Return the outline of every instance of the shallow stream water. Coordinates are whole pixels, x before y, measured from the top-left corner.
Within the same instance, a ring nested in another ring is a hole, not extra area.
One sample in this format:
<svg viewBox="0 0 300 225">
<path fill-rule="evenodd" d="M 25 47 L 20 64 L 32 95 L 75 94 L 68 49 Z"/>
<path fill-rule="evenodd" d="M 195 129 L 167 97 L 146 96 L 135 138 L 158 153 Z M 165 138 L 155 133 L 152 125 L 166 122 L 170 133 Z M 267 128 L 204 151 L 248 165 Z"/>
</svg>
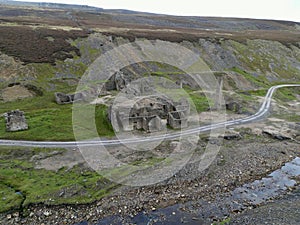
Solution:
<svg viewBox="0 0 300 225">
<path fill-rule="evenodd" d="M 100 220 L 94 225 L 123 224 L 127 224 L 150 225 L 150 224 L 163 225 L 196 224 L 194 225 L 205 224 L 210 224 L 216 221 L 229 217 L 231 213 L 240 212 L 248 208 L 255 207 L 287 192 L 288 188 L 293 187 L 297 185 L 295 178 L 300 176 L 300 158 L 296 157 L 293 161 L 287 163 L 281 168 L 273 172 L 266 177 L 244 185 L 235 189 L 231 192 L 224 195 L 217 196 L 216 200 L 212 202 L 201 200 L 187 202 L 183 204 L 178 204 L 148 212 L 143 211 L 133 217 L 110 216 Z M 76 225 L 84 225 L 88 223 L 84 221 Z"/>
</svg>

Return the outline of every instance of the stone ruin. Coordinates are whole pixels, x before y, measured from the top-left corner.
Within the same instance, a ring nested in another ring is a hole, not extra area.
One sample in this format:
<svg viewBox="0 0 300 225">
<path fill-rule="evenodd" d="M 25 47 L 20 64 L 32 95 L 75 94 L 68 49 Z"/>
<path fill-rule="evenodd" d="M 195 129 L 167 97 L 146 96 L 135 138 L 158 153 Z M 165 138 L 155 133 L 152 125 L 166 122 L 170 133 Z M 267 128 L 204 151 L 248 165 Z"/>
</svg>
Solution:
<svg viewBox="0 0 300 225">
<path fill-rule="evenodd" d="M 229 102 L 227 103 L 226 104 L 226 110 L 228 110 L 232 111 L 236 113 L 241 113 L 242 109 L 241 105 L 239 103 L 235 102 Z"/>
<path fill-rule="evenodd" d="M 70 94 L 65 94 L 60 92 L 56 92 L 58 93 L 55 93 L 55 99 L 58 105 L 59 104 L 70 104 L 74 102 L 83 100 L 84 99 L 84 95 L 82 93 Z"/>
<path fill-rule="evenodd" d="M 142 77 L 138 77 L 138 75 L 129 73 L 125 73 L 121 71 L 118 71 L 115 73 L 106 81 L 104 87 L 103 85 L 104 92 L 118 90 L 116 91 L 120 91 L 126 88 L 131 85 L 135 80 L 142 79 Z M 166 83 L 166 80 L 162 79 L 162 85 L 171 86 L 170 88 L 182 89 L 184 84 L 185 85 L 191 86 L 189 82 L 186 82 L 181 79 L 181 80 L 171 84 L 170 83 Z M 147 84 L 143 87 L 146 88 L 151 88 L 149 85 L 149 84 L 146 80 Z"/>
<path fill-rule="evenodd" d="M 127 87 L 132 81 L 137 79 L 139 77 L 137 77 L 132 74 L 126 74 L 126 75 L 121 71 L 117 71 L 114 75 L 113 74 L 105 84 L 104 87 L 106 91 L 110 91 L 115 90 L 119 91 Z"/>
<path fill-rule="evenodd" d="M 98 96 L 103 96 L 107 95 L 107 93 L 101 86 L 99 87 L 95 86 L 91 86 L 86 90 L 72 94 L 66 94 L 61 92 L 57 92 L 54 94 L 56 103 L 59 104 L 71 104 L 75 102 L 87 101 L 94 100 L 95 97 Z"/>
<path fill-rule="evenodd" d="M 165 98 L 156 96 L 143 96 L 139 97 L 136 97 L 130 100 L 126 100 L 122 102 L 109 108 L 109 118 L 117 132 L 121 131 L 125 131 L 142 130 L 148 132 L 153 132 L 160 131 L 166 129 L 166 125 L 168 125 L 174 129 L 179 129 L 184 128 L 188 126 L 188 117 L 190 108 L 187 100 L 182 100 L 179 102 L 174 102 L 170 101 Z"/>
<path fill-rule="evenodd" d="M 173 101 L 168 97 L 157 92 L 159 88 L 171 90 L 172 89 L 176 90 L 181 88 L 178 84 L 171 82 L 166 82 L 165 78 L 157 77 L 155 78 L 151 77 L 143 78 L 133 82 L 134 78 L 125 76 L 121 73 L 117 73 L 110 84 L 110 88 L 115 88 L 121 91 L 119 97 L 109 109 L 108 112 L 108 116 L 116 132 L 125 131 L 142 130 L 148 132 L 153 132 L 165 130 L 168 124 L 172 129 L 180 129 L 188 126 L 188 118 L 190 111 L 190 105 L 186 99 L 182 99 L 177 102 Z"/>
<path fill-rule="evenodd" d="M 62 104 L 69 104 L 74 102 L 83 100 L 84 98 L 83 94 L 82 93 L 70 94 L 66 94 L 59 92 L 57 92 L 53 95 L 55 95 L 55 99 L 56 103 L 61 105 Z"/>
<path fill-rule="evenodd" d="M 168 125 L 174 129 L 179 129 L 184 128 L 188 126 L 188 120 L 184 113 L 179 111 L 175 111 L 173 112 L 169 112 L 168 117 Z"/>
<path fill-rule="evenodd" d="M 6 125 L 6 131 L 10 132 L 17 131 L 27 130 L 28 129 L 28 125 L 23 111 L 17 110 L 13 110 L 15 111 L 11 111 L 4 114 L 5 121 Z"/>
</svg>

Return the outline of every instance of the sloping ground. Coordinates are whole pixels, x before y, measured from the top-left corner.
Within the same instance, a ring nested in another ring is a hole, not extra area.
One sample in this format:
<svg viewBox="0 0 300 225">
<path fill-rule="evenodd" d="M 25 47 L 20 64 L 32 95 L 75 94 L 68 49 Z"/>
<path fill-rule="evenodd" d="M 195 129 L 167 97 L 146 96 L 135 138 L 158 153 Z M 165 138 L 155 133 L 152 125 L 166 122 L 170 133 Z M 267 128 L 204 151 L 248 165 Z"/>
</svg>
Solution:
<svg viewBox="0 0 300 225">
<path fill-rule="evenodd" d="M 299 23 L 287 21 L 258 20 L 252 19 L 225 18 L 209 17 L 191 17 L 169 16 L 158 14 L 147 13 L 125 10 L 109 10 L 98 8 L 84 6 L 43 3 L 31 3 L 7 1 L 7 3 L 2 3 L 4 7 L 0 11 L 0 15 L 4 15 L 6 18 L 15 19 L 14 17 L 24 17 L 33 16 L 46 19 L 48 21 L 54 21 L 65 20 L 65 25 L 74 23 L 76 20 L 85 22 L 85 25 L 90 25 L 101 19 L 97 24 L 111 26 L 122 25 L 128 27 L 128 25 L 133 25 L 145 28 L 146 27 L 155 27 L 160 28 L 164 27 L 175 28 L 185 28 L 200 29 L 240 31 L 247 30 L 294 30 Z M 76 19 L 71 16 L 75 16 L 79 16 Z"/>
<path fill-rule="evenodd" d="M 34 29 L 30 27 L 22 26 L 0 26 L 0 51 L 4 52 L 9 55 L 15 56 L 23 62 L 26 63 L 55 63 L 55 60 L 62 60 L 73 57 L 72 53 L 78 55 L 79 55 L 79 50 L 66 41 L 69 39 L 75 39 L 81 37 L 86 37 L 88 33 L 81 31 L 68 31 L 48 29 L 42 28 Z"/>
<path fill-rule="evenodd" d="M 33 93 L 28 90 L 28 89 L 24 87 L 19 85 L 16 85 L 12 87 L 8 87 L 4 89 L 3 88 L 2 94 L 2 98 L 4 102 L 8 101 L 12 101 L 29 97 L 33 97 L 34 95 Z"/>
<path fill-rule="evenodd" d="M 300 82 L 300 32 L 296 29 L 299 24 L 291 22 L 241 19 L 177 17 L 122 11 L 109 11 L 69 6 L 50 8 L 43 4 L 45 8 L 22 6 L 0 6 L 0 89 L 14 98 L 21 94 L 19 87 L 7 88 L 13 84 L 28 85 L 42 91 L 43 95 L 36 96 L 10 102 L 0 101 L 0 114 L 13 109 L 19 109 L 25 112 L 30 128 L 27 132 L 5 133 L 3 117 L 0 117 L 0 138 L 6 139 L 51 140 L 73 140 L 72 117 L 72 105 L 57 105 L 54 100 L 54 92 L 71 93 L 75 91 L 77 83 L 90 64 L 102 54 L 118 46 L 140 38 L 155 39 L 176 42 L 198 53 L 212 70 L 222 72 L 215 72 L 215 76 L 224 78 L 225 97 L 239 103 L 243 109 L 239 115 L 230 110 L 228 118 L 241 117 L 257 111 L 259 104 L 258 96 L 263 96 L 268 87 L 278 82 Z M 52 224 L 58 222 L 70 224 L 86 220 L 96 220 L 107 215 L 136 213 L 145 208 L 151 210 L 194 198 L 209 197 L 214 198 L 216 193 L 228 191 L 246 182 L 258 179 L 278 168 L 292 156 L 299 156 L 299 144 L 291 141 L 280 142 L 266 138 L 260 134 L 249 132 L 247 128 L 240 128 L 241 139 L 226 141 L 216 160 L 208 170 L 199 174 L 197 159 L 170 180 L 173 184 L 125 191 L 106 198 L 116 186 L 81 164 L 83 159 L 73 159 L 81 155 L 73 150 L 61 151 L 38 149 L 0 148 L 0 188 L 4 196 L 0 198 L 0 210 L 16 209 L 18 212 L 0 216 L 1 223 L 12 224 L 19 222 L 30 223 L 46 221 Z M 294 123 L 299 121 L 299 109 L 296 105 L 298 89 L 277 91 L 275 98 L 279 106 L 273 108 L 273 116 L 282 120 L 267 121 L 268 125 L 275 123 L 281 129 L 287 120 Z M 166 77 L 174 80 L 185 75 L 166 65 L 155 64 L 144 69 L 135 65 L 124 69 L 124 74 L 136 73 Z M 100 118 L 99 136 L 114 135 L 106 116 L 107 108 L 102 105 L 96 108 L 96 119 Z M 200 91 L 189 90 L 192 100 L 202 107 L 207 100 Z M 142 163 L 141 159 L 146 159 L 143 152 L 137 159 L 127 156 L 134 163 Z M 101 199 L 93 205 L 76 206 L 77 203 L 90 202 Z M 198 148 L 202 149 L 207 140 L 204 136 Z M 67 206 L 45 206 L 66 203 L 75 204 Z M 31 205 L 28 210 L 23 208 L 33 203 L 41 203 L 37 206 Z M 19 211 L 24 217 L 28 212 L 29 217 L 20 218 Z M 80 164 L 74 166 L 73 160 Z M 44 169 L 52 169 L 58 171 L 49 171 Z M 202 154 L 200 149 L 196 154 Z M 75 166 L 71 169 L 65 168 Z"/>
<path fill-rule="evenodd" d="M 250 39 L 260 39 L 278 41 L 288 46 L 295 45 L 299 47 L 300 33 L 298 29 L 299 23 L 280 21 L 222 18 L 190 17 L 185 17 L 169 16 L 131 12 L 100 10 L 85 8 L 81 10 L 64 7 L 60 8 L 48 8 L 1 5 L 0 12 L 0 51 L 8 55 L 13 56 L 26 63 L 38 62 L 39 63 L 45 62 L 53 64 L 57 59 L 62 60 L 72 57 L 72 52 L 78 55 L 78 50 L 69 44 L 66 40 L 86 37 L 91 32 L 100 32 L 107 35 L 120 36 L 133 41 L 137 38 L 158 39 L 167 41 L 178 42 L 186 41 L 197 42 L 199 38 L 212 39 L 216 41 L 225 40 L 233 40 L 244 43 Z"/>
</svg>

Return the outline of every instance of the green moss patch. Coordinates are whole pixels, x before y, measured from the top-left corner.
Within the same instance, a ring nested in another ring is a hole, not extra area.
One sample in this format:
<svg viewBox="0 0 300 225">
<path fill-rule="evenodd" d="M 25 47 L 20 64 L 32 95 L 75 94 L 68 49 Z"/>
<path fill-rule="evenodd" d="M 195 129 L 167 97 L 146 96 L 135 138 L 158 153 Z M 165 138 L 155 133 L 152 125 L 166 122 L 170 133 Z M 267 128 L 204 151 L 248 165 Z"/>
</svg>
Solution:
<svg viewBox="0 0 300 225">
<path fill-rule="evenodd" d="M 0 160 L 0 213 L 9 210 L 18 210 L 30 204 L 38 203 L 55 204 L 66 204 L 89 203 L 101 198 L 109 193 L 116 185 L 107 180 L 98 174 L 87 169 L 83 169 L 78 166 L 70 170 L 62 169 L 57 172 L 42 169 L 40 170 L 34 169 L 33 165 L 27 161 L 15 160 Z"/>
</svg>

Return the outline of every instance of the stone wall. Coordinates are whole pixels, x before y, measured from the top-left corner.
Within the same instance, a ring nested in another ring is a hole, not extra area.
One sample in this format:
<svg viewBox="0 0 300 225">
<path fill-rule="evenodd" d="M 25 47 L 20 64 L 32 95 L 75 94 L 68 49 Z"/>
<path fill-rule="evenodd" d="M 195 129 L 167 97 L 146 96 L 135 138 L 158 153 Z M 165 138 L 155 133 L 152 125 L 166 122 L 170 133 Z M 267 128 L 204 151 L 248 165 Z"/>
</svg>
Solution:
<svg viewBox="0 0 300 225">
<path fill-rule="evenodd" d="M 6 125 L 6 131 L 10 132 L 17 131 L 27 130 L 28 129 L 28 125 L 23 111 L 15 110 L 13 111 L 11 111 L 4 114 L 5 121 Z"/>
<path fill-rule="evenodd" d="M 176 129 L 186 128 L 188 125 L 188 120 L 186 116 L 185 116 L 183 112 L 178 112 L 174 111 L 176 112 L 170 112 L 168 115 L 168 121 L 167 119 L 168 124 L 171 128 Z"/>
<path fill-rule="evenodd" d="M 117 132 L 121 130 L 126 131 L 139 130 L 143 130 L 149 132 L 154 132 L 164 130 L 166 127 L 166 123 L 171 127 L 175 129 L 183 128 L 188 126 L 188 118 L 190 110 L 189 104 L 187 100 L 183 99 L 179 102 L 173 102 L 165 98 L 157 96 L 150 96 L 146 97 L 137 97 L 130 100 L 125 98 L 124 101 L 114 105 L 113 110 L 111 106 L 108 111 L 109 118 Z M 130 107 L 128 106 L 133 105 Z"/>
</svg>

